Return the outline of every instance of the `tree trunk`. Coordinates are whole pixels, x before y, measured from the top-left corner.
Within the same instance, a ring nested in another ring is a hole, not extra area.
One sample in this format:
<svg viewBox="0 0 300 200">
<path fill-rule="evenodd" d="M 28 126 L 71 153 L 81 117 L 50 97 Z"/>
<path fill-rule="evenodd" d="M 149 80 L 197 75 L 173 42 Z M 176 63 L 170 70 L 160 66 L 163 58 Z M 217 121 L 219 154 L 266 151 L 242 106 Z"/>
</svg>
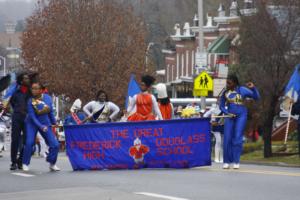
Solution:
<svg viewBox="0 0 300 200">
<path fill-rule="evenodd" d="M 271 139 L 272 133 L 273 119 L 273 115 L 269 115 L 266 120 L 265 127 L 263 128 L 264 130 L 264 158 L 272 157 L 272 144 Z"/>
<path fill-rule="evenodd" d="M 266 115 L 264 126 L 263 128 L 264 142 L 264 158 L 272 157 L 272 140 L 271 142 L 273 127 L 273 122 L 275 114 L 275 110 L 276 106 L 277 98 L 273 98 L 272 97 L 270 106 L 267 112 L 266 113 L 267 117 Z"/>
</svg>

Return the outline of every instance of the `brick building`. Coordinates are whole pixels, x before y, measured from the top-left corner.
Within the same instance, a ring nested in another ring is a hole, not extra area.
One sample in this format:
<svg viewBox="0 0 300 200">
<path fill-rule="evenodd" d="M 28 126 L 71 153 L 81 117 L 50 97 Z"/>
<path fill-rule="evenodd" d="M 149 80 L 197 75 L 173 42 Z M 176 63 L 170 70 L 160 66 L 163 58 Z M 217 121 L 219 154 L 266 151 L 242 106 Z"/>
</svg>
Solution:
<svg viewBox="0 0 300 200">
<path fill-rule="evenodd" d="M 206 53 L 201 55 L 197 54 L 199 26 L 197 14 L 194 18 L 192 27 L 187 21 L 184 25 L 182 31 L 179 24 L 175 24 L 175 34 L 170 36 L 172 45 L 168 45 L 168 48 L 162 50 L 165 56 L 165 68 L 164 75 L 164 79 L 167 85 L 170 95 L 174 98 L 192 97 L 193 84 L 193 80 L 199 73 L 200 69 L 205 68 L 216 78 L 225 78 L 228 64 L 234 64 L 238 63 L 238 58 L 236 50 L 236 47 L 239 41 L 239 35 L 240 15 L 250 15 L 256 12 L 253 0 L 245 0 L 241 10 L 236 0 L 233 0 L 229 9 L 229 15 L 226 15 L 225 7 L 221 4 L 218 9 L 217 16 L 211 16 L 207 14 L 207 21 L 203 28 L 204 36 L 204 46 Z M 206 61 L 206 66 L 198 66 L 201 59 Z"/>
</svg>

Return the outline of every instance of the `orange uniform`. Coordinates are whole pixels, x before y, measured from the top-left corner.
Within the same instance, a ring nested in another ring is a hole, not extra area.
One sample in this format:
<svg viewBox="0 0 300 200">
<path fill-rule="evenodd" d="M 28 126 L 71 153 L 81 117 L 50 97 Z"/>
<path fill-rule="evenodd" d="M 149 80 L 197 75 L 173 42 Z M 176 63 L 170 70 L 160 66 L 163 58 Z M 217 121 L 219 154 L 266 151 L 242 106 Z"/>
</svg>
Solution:
<svg viewBox="0 0 300 200">
<path fill-rule="evenodd" d="M 169 103 L 165 105 L 164 105 L 160 103 L 158 103 L 160 111 L 161 111 L 162 116 L 164 120 L 168 120 L 172 118 L 172 113 L 173 109 L 172 108 L 171 103 Z"/>
<path fill-rule="evenodd" d="M 128 121 L 144 121 L 155 120 L 155 117 L 153 113 L 152 112 L 153 106 L 152 99 L 152 95 L 147 93 L 141 93 L 136 96 L 136 112 L 131 115 L 128 117 Z"/>
</svg>

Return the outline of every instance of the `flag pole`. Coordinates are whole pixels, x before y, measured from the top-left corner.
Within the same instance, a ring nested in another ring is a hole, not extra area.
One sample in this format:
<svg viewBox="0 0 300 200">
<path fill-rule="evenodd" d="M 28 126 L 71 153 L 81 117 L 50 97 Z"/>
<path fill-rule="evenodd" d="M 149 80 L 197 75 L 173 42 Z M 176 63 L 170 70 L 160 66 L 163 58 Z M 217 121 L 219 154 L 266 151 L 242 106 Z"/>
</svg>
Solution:
<svg viewBox="0 0 300 200">
<path fill-rule="evenodd" d="M 290 101 L 289 110 L 287 124 L 286 130 L 284 144 L 286 148 L 287 143 L 287 139 L 290 125 L 291 117 L 291 113 L 293 105 L 293 103 L 294 102 Z"/>
</svg>

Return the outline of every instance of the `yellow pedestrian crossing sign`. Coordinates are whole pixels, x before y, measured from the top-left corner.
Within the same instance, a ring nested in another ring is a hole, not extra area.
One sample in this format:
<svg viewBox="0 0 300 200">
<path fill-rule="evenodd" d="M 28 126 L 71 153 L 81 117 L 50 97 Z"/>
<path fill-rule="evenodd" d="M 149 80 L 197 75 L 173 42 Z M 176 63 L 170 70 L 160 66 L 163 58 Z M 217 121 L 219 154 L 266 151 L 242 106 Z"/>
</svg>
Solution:
<svg viewBox="0 0 300 200">
<path fill-rule="evenodd" d="M 207 72 L 204 71 L 201 73 L 195 78 L 194 83 L 194 90 L 202 90 L 213 91 L 213 79 L 209 76 Z"/>
<path fill-rule="evenodd" d="M 194 79 L 194 92 L 193 90 L 194 96 L 208 96 L 208 91 L 213 91 L 213 80 L 209 75 L 207 72 L 203 71 Z"/>
</svg>

